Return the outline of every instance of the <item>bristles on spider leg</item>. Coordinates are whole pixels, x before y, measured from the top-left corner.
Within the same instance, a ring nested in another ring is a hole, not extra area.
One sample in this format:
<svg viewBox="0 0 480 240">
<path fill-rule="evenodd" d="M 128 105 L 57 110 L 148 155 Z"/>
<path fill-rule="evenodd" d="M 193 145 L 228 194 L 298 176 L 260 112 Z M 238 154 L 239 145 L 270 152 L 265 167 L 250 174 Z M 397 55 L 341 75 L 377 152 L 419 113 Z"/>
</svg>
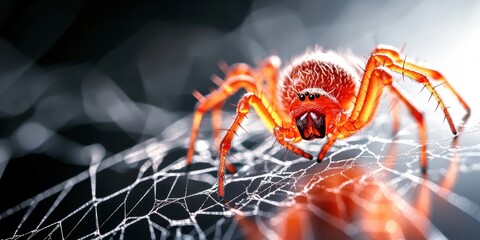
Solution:
<svg viewBox="0 0 480 240">
<path fill-rule="evenodd" d="M 440 83 L 433 87 L 434 89 L 446 83 L 446 81 L 445 81 L 441 83 Z"/>
<path fill-rule="evenodd" d="M 426 85 L 424 85 L 420 91 L 419 93 L 421 93 L 426 87 Z"/>
<path fill-rule="evenodd" d="M 365 72 L 365 68 L 359 64 L 357 63 L 356 65 L 364 72 Z M 366 64 L 366 63 L 365 62 L 365 64 Z M 359 79 L 359 81 L 360 81 L 360 80 Z"/>
<path fill-rule="evenodd" d="M 437 102 L 437 107 L 436 105 L 435 112 L 436 112 L 440 104 L 440 102 Z"/>
<path fill-rule="evenodd" d="M 433 92 L 432 92 L 427 102 L 429 102 L 431 99 L 433 95 Z"/>
<path fill-rule="evenodd" d="M 205 97 L 199 92 L 195 90 L 192 92 L 192 93 L 195 98 L 200 102 L 201 102 L 205 101 Z"/>
<path fill-rule="evenodd" d="M 224 82 L 224 80 L 219 77 L 215 75 L 214 74 L 211 78 L 211 81 L 216 84 L 216 85 L 220 87 Z"/>
<path fill-rule="evenodd" d="M 230 69 L 230 68 L 227 63 L 223 60 L 221 60 L 220 62 L 219 60 L 218 66 L 220 70 L 226 74 Z"/>
<path fill-rule="evenodd" d="M 243 129 L 247 134 L 249 132 L 239 123 L 238 122 L 238 126 Z"/>
</svg>

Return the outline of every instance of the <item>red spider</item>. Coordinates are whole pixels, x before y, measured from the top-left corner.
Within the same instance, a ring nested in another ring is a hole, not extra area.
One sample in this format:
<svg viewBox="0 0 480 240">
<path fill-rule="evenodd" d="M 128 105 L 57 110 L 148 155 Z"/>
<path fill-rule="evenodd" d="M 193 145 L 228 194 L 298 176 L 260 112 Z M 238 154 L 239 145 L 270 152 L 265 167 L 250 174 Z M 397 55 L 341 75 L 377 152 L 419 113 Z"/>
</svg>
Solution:
<svg viewBox="0 0 480 240">
<path fill-rule="evenodd" d="M 453 134 L 457 133 L 449 112 L 430 79 L 441 82 L 452 92 L 469 115 L 471 110 L 467 104 L 438 71 L 417 65 L 408 61 L 395 49 L 388 46 L 380 45 L 371 54 L 364 69 L 359 68 L 356 56 L 318 49 L 312 51 L 308 51 L 296 58 L 280 72 L 280 58 L 273 56 L 266 59 L 255 69 L 246 64 L 238 64 L 226 69 L 225 81 L 215 78 L 219 88 L 208 95 L 204 97 L 198 92 L 193 93 L 199 100 L 193 118 L 193 124 L 187 156 L 187 165 L 191 164 L 194 150 L 194 145 L 202 118 L 206 111 L 212 110 L 214 139 L 218 143 L 221 118 L 221 110 L 225 100 L 243 87 L 247 92 L 238 102 L 236 118 L 219 145 L 220 162 L 218 172 L 218 195 L 221 200 L 224 194 L 224 171 L 226 166 L 231 173 L 235 172 L 234 166 L 226 163 L 226 156 L 231 147 L 231 143 L 237 129 L 250 110 L 251 105 L 267 128 L 272 132 L 278 143 L 296 154 L 309 159 L 313 159 L 312 155 L 292 144 L 304 140 L 328 137 L 316 159 L 320 162 L 337 139 L 345 138 L 359 131 L 372 120 L 385 87 L 408 108 L 409 112 L 418 124 L 419 136 L 421 145 L 420 160 L 422 171 L 426 172 L 427 165 L 426 144 L 427 138 L 423 114 L 397 85 L 392 76 L 393 71 L 424 85 L 436 100 L 443 112 Z M 394 127 L 399 120 L 394 116 Z"/>
</svg>

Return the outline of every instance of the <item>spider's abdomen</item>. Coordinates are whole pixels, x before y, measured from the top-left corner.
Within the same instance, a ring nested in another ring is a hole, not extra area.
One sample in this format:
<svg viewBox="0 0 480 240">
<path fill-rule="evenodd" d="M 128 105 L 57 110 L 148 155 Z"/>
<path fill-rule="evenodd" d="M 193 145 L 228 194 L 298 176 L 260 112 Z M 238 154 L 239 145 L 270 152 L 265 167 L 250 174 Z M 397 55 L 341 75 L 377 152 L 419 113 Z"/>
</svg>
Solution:
<svg viewBox="0 0 480 240">
<path fill-rule="evenodd" d="M 289 65 L 285 67 L 280 76 L 277 88 L 277 95 L 284 112 L 289 113 L 290 106 L 295 98 L 298 98 L 298 93 L 307 88 L 318 88 L 328 93 L 337 100 L 345 111 L 351 106 L 358 89 L 359 75 L 360 71 L 355 65 L 356 58 L 349 55 L 341 55 L 333 51 L 324 52 L 319 49 L 314 51 L 307 52 L 295 58 Z"/>
</svg>

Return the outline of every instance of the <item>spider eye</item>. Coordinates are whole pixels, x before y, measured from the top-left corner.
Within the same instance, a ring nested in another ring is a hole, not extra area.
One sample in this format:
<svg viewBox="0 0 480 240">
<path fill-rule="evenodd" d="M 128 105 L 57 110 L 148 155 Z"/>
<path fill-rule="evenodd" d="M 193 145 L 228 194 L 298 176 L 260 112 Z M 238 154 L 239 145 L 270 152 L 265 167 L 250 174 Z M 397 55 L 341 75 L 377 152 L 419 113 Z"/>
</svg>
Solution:
<svg viewBox="0 0 480 240">
<path fill-rule="evenodd" d="M 325 117 L 324 115 L 313 112 L 307 112 L 302 115 L 296 119 L 296 124 L 302 138 L 306 140 L 311 140 L 315 138 L 321 138 L 325 137 L 326 129 L 325 121 Z"/>
</svg>

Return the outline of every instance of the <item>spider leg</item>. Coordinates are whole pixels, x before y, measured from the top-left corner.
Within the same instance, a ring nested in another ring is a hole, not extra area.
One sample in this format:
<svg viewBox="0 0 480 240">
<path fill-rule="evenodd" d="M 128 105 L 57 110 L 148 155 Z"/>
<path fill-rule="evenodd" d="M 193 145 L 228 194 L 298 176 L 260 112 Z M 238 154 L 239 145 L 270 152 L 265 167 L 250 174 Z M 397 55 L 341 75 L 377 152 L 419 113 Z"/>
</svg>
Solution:
<svg viewBox="0 0 480 240">
<path fill-rule="evenodd" d="M 424 84 L 425 88 L 429 90 L 438 103 L 438 104 L 444 113 L 446 119 L 453 134 L 457 135 L 457 131 L 450 114 L 443 101 L 438 93 L 435 88 L 424 74 L 416 71 L 405 68 L 393 62 L 389 56 L 380 54 L 376 54 L 371 57 L 375 58 L 378 63 L 384 62 L 384 66 L 392 71 L 404 74 L 404 75 L 409 77 L 418 82 Z M 470 111 L 468 107 L 468 112 Z"/>
<path fill-rule="evenodd" d="M 322 161 L 326 154 L 329 150 L 336 140 L 338 136 L 338 133 L 335 133 L 330 136 L 327 141 L 323 146 L 319 154 L 318 153 L 317 162 L 320 163 Z"/>
<path fill-rule="evenodd" d="M 221 102 L 214 106 L 211 111 L 212 113 L 212 130 L 214 141 L 214 146 L 217 147 L 219 146 L 221 140 L 220 136 L 220 132 L 222 120 L 222 110 L 224 103 L 225 102 Z"/>
<path fill-rule="evenodd" d="M 371 77 L 376 67 L 376 63 L 374 58 L 370 57 L 367 63 L 365 70 L 354 105 L 353 109 L 347 121 L 342 125 L 337 127 L 337 130 L 330 135 L 328 140 L 323 146 L 317 158 L 317 162 L 320 162 L 334 143 L 337 138 L 345 138 L 355 133 L 369 122 L 372 118 L 378 106 L 379 100 L 383 90 L 383 84 L 375 84 L 378 80 L 378 79 Z"/>
<path fill-rule="evenodd" d="M 221 140 L 220 134 L 222 119 L 222 108 L 225 102 L 221 102 L 213 107 L 212 112 L 212 130 L 214 141 L 214 145 L 215 149 L 219 149 L 220 144 Z M 236 171 L 235 167 L 231 164 L 230 163 L 226 163 L 226 167 L 228 171 L 232 174 L 236 172 Z"/>
<path fill-rule="evenodd" d="M 383 66 L 378 67 L 378 60 L 374 55 L 369 58 L 352 113 L 347 121 L 343 125 L 338 127 L 337 131 L 332 134 L 327 142 L 323 147 L 318 156 L 317 161 L 321 161 L 335 141 L 337 137 L 345 138 L 355 133 L 364 126 L 369 123 L 374 115 L 379 103 L 380 97 L 382 95 L 384 86 L 387 86 L 407 107 L 419 126 L 419 134 L 421 145 L 421 163 L 422 171 L 425 172 L 427 167 L 426 144 L 426 131 L 422 113 L 415 107 L 413 103 L 408 100 L 407 94 L 400 90 L 393 81 L 392 75 L 389 72 L 388 66 L 382 67 Z M 394 122 L 394 127 L 399 124 Z"/>
<path fill-rule="evenodd" d="M 374 114 L 378 104 L 384 86 L 387 86 L 399 99 L 408 109 L 410 113 L 417 123 L 419 127 L 419 134 L 421 149 L 420 160 L 422 172 L 426 172 L 427 167 L 426 142 L 427 137 L 423 114 L 418 109 L 409 99 L 407 94 L 400 89 L 393 80 L 393 78 L 388 67 L 375 67 L 371 61 L 375 61 L 372 56 L 367 64 L 367 71 L 370 75 L 364 75 L 364 80 L 368 86 L 368 90 L 364 93 L 359 93 L 359 95 L 364 95 L 364 103 L 356 103 L 355 108 L 358 104 L 363 106 L 358 113 L 358 118 L 350 118 L 349 121 L 342 126 L 346 131 L 341 131 L 342 134 L 347 136 L 358 131 L 358 129 L 368 123 Z M 374 68 L 370 73 L 368 69 Z"/>
<path fill-rule="evenodd" d="M 421 166 L 422 172 L 426 173 L 427 165 L 427 158 L 426 151 L 427 149 L 426 144 L 427 136 L 426 131 L 423 114 L 414 104 L 414 103 L 409 100 L 408 94 L 401 90 L 393 80 L 393 78 L 388 68 L 379 67 L 374 70 L 372 78 L 376 78 L 380 80 L 375 83 L 379 82 L 389 87 L 392 93 L 396 95 L 408 109 L 410 113 L 417 123 L 419 127 L 419 135 L 421 147 Z"/>
<path fill-rule="evenodd" d="M 187 154 L 187 167 L 191 164 L 193 156 L 194 151 L 194 147 L 195 141 L 198 135 L 198 131 L 203 117 L 206 112 L 212 109 L 216 108 L 220 108 L 223 103 L 225 99 L 236 93 L 240 88 L 244 88 L 250 92 L 256 92 L 256 86 L 254 80 L 251 76 L 243 75 L 229 77 L 221 86 L 221 87 L 207 95 L 197 103 L 195 111 L 194 111 L 192 128 L 191 133 L 189 144 L 189 148 Z M 214 114 L 213 118 L 219 118 L 218 112 Z M 213 129 L 219 128 L 217 124 Z"/>
<path fill-rule="evenodd" d="M 224 63 L 222 68 L 225 72 L 226 76 L 226 82 L 219 79 L 212 79 L 220 87 L 205 97 L 200 96 L 200 102 L 197 104 L 194 112 L 192 128 L 187 155 L 187 167 L 191 164 L 193 156 L 195 141 L 198 135 L 198 131 L 203 117 L 207 111 L 212 110 L 213 134 L 215 141 L 215 145 L 218 147 L 221 124 L 221 111 L 224 101 L 243 87 L 247 92 L 262 93 L 262 86 L 259 82 L 265 78 L 271 92 L 276 82 L 276 75 L 280 63 L 278 57 L 270 57 L 263 61 L 258 71 L 246 64 L 237 64 L 229 68 Z M 272 115 L 278 125 L 288 119 L 284 113 L 279 110 L 278 104 L 269 105 Z M 261 96 L 262 101 L 266 104 L 270 101 L 266 99 L 277 99 L 274 95 L 265 97 Z M 234 167 L 228 164 L 229 172 L 235 172 Z"/>
<path fill-rule="evenodd" d="M 283 119 L 289 119 L 289 116 L 283 111 L 279 111 L 281 107 L 280 106 L 279 99 L 277 96 L 277 83 L 281 61 L 278 56 L 271 56 L 264 60 L 259 64 L 260 68 L 259 74 L 263 77 L 259 78 L 261 80 L 259 88 L 266 88 L 263 92 L 267 97 L 270 101 L 269 102 L 270 107 L 271 107 L 281 115 Z M 284 120 L 284 124 L 286 124 Z"/>
<path fill-rule="evenodd" d="M 440 72 L 436 71 L 436 70 L 424 67 L 418 65 L 401 58 L 400 53 L 395 49 L 390 47 L 384 46 L 379 46 L 373 51 L 372 55 L 378 54 L 382 55 L 386 55 L 393 61 L 392 66 L 394 65 L 396 67 L 388 67 L 393 71 L 403 74 L 408 75 L 404 70 L 409 70 L 417 73 L 411 75 L 419 77 L 419 78 L 410 77 L 417 81 L 421 83 L 426 80 L 416 74 L 420 73 L 427 76 L 432 79 L 440 82 L 455 96 L 466 112 L 466 113 L 462 121 L 466 121 L 470 115 L 471 111 L 470 107 L 457 91 L 451 85 Z M 449 124 L 451 129 L 454 134 L 457 133 L 450 118 L 450 114 L 446 114 L 446 118 L 449 120 Z M 444 106 L 443 102 L 438 102 L 445 112 Z M 426 86 L 432 93 L 436 97 L 436 93 L 430 90 L 430 87 Z"/>
<path fill-rule="evenodd" d="M 239 101 L 237 105 L 237 114 L 235 119 L 230 128 L 229 128 L 220 145 L 220 160 L 218 174 L 218 195 L 221 200 L 224 195 L 224 185 L 226 156 L 230 149 L 232 140 L 236 133 L 236 131 L 246 116 L 250 111 L 250 106 L 253 107 L 266 127 L 271 131 L 273 130 L 274 135 L 279 143 L 291 151 L 305 158 L 312 159 L 312 156 L 301 149 L 291 144 L 284 139 L 287 138 L 294 138 L 299 136 L 299 133 L 293 128 L 286 128 L 282 127 L 275 121 L 273 112 L 269 111 L 263 102 L 262 98 L 252 93 L 246 93 Z"/>
</svg>

